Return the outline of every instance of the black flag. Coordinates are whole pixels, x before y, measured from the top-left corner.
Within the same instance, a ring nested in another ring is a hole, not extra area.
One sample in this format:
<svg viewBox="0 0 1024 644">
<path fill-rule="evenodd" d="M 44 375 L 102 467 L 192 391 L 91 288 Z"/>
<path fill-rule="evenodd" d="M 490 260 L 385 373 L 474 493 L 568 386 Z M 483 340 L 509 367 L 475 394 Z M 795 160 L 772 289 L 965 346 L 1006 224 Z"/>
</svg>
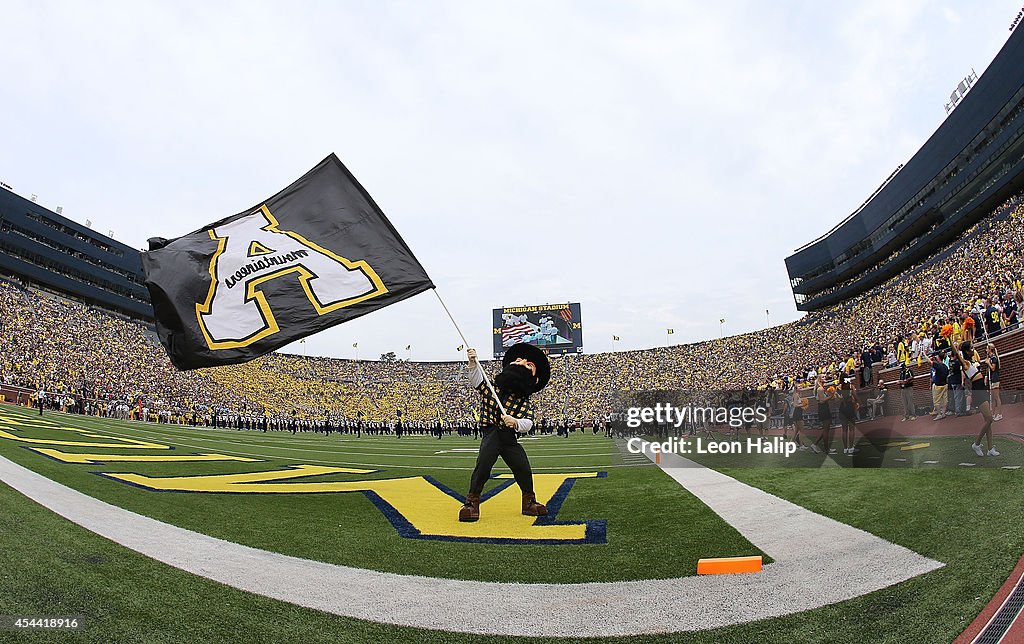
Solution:
<svg viewBox="0 0 1024 644">
<path fill-rule="evenodd" d="M 174 240 L 150 239 L 150 251 L 142 253 L 142 264 L 156 317 L 158 334 L 174 365 L 181 370 L 245 362 L 308 335 L 371 312 L 434 287 L 429 277 L 385 215 L 334 153 L 294 183 L 258 205 Z"/>
</svg>

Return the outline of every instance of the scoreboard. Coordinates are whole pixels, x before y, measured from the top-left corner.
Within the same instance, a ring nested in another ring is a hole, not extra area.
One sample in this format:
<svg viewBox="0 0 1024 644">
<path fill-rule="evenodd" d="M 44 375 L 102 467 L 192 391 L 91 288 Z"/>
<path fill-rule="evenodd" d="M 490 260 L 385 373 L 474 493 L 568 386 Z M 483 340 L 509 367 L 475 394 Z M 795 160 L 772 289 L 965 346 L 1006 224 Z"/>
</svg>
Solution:
<svg viewBox="0 0 1024 644">
<path fill-rule="evenodd" d="M 494 359 L 499 359 L 503 357 L 508 347 L 521 342 L 526 342 L 539 347 L 551 355 L 559 355 L 583 352 L 583 328 L 579 302 L 530 306 L 506 307 L 492 310 L 493 350 Z"/>
</svg>

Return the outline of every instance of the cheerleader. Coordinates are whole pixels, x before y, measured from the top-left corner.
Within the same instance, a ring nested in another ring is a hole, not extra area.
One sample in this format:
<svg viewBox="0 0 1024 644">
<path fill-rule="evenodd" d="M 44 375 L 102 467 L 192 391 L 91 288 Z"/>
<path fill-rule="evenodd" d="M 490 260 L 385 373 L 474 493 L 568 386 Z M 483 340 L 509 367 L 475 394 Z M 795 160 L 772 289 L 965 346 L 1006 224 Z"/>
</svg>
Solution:
<svg viewBox="0 0 1024 644">
<path fill-rule="evenodd" d="M 854 441 L 855 425 L 858 405 L 855 397 L 853 388 L 852 377 L 844 378 L 841 385 L 841 395 L 839 409 L 839 414 L 842 431 L 842 437 L 844 448 L 843 453 L 851 456 L 859 451 L 854 446 Z"/>
<path fill-rule="evenodd" d="M 953 358 L 961 362 L 966 380 L 970 382 L 974 401 L 984 417 L 984 423 L 976 441 L 972 444 L 972 448 L 977 455 L 995 457 L 1000 455 L 993 446 L 993 439 L 992 428 L 993 418 L 989 398 L 989 392 L 985 382 L 985 377 L 978 365 L 965 356 L 974 356 L 974 350 L 970 343 L 964 342 L 959 349 L 952 347 Z M 987 441 L 988 452 L 983 451 L 981 441 L 984 436 Z"/>
<path fill-rule="evenodd" d="M 834 386 L 826 389 L 823 376 L 819 371 L 815 386 L 814 393 L 817 404 L 818 417 L 821 422 L 822 433 L 810 446 L 811 450 L 816 453 L 820 452 L 817 446 L 819 442 L 823 442 L 823 449 L 826 454 L 834 453 L 834 449 L 831 446 L 831 435 L 832 415 L 830 405 L 830 401 L 835 398 L 835 393 Z"/>
<path fill-rule="evenodd" d="M 999 411 L 1001 407 L 1000 386 L 1000 361 L 997 350 L 994 343 L 987 344 L 987 363 L 989 370 L 989 386 L 991 398 L 991 405 L 993 416 L 993 421 L 1000 421 L 1003 417 Z"/>
<path fill-rule="evenodd" d="M 802 443 L 801 433 L 804 427 L 803 413 L 810 399 L 803 398 L 794 380 L 790 390 L 790 397 L 789 401 L 792 411 L 792 421 L 794 429 L 793 442 L 797 444 L 799 450 L 805 451 L 809 448 Z"/>
</svg>

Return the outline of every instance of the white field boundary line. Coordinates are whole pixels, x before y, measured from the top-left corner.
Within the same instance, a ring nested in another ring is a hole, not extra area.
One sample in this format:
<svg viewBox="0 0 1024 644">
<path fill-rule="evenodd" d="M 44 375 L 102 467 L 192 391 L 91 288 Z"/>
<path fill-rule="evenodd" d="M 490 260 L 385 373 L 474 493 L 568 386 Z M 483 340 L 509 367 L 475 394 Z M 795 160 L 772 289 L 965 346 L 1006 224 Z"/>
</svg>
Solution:
<svg viewBox="0 0 1024 644">
<path fill-rule="evenodd" d="M 374 441 L 391 439 L 395 441 L 395 436 L 373 436 L 336 442 L 326 437 L 318 439 L 297 439 L 293 437 L 275 436 L 276 441 L 253 440 L 258 430 L 199 430 L 205 432 L 217 432 L 209 436 L 197 436 L 194 431 L 164 431 L 162 427 L 175 427 L 164 425 L 159 429 L 152 429 L 153 423 L 124 428 L 128 433 L 119 432 L 107 427 L 98 428 L 66 420 L 75 420 L 77 416 L 61 414 L 60 420 L 73 427 L 124 438 L 138 438 L 142 435 L 175 444 L 172 439 L 182 438 L 194 441 L 217 443 L 228 442 L 236 446 L 317 453 L 338 453 L 390 457 L 429 457 L 434 455 L 430 450 L 437 446 L 452 445 L 452 440 L 467 442 L 465 438 L 449 438 L 447 443 L 434 439 L 437 443 L 429 445 L 411 445 L 407 447 L 393 443 L 376 445 Z M 557 447 L 528 445 L 531 454 L 538 452 L 536 458 L 607 456 L 613 455 L 614 451 L 580 454 L 572 450 L 598 449 L 596 445 L 580 445 L 564 446 L 569 450 L 563 450 Z M 301 447 L 306 444 L 321 447 L 332 447 L 343 448 L 360 447 L 373 450 L 369 452 L 314 449 Z M 408 449 L 422 448 L 421 452 L 409 453 Z M 113 419 L 103 419 L 114 422 L 132 422 Z M 391 455 L 386 451 L 405 450 Z M 470 441 L 465 444 L 479 444 L 479 441 Z M 558 452 L 553 456 L 542 452 Z M 62 429 L 60 423 L 52 429 Z M 236 440 L 242 438 L 249 440 Z"/>
<path fill-rule="evenodd" d="M 219 453 L 268 460 L 275 460 L 324 465 L 373 467 L 381 470 L 396 469 L 422 470 L 424 466 L 398 463 L 373 463 L 362 460 L 350 461 L 295 457 L 258 451 L 251 452 L 219 447 L 228 441 L 189 436 L 188 440 L 213 443 L 213 446 L 202 446 L 152 431 L 144 431 L 142 436 L 135 432 L 123 433 L 104 428 L 100 430 L 90 430 L 100 434 L 113 437 L 158 440 L 175 447 L 183 447 L 199 451 L 214 449 Z M 279 450 L 311 454 L 370 456 L 380 459 L 395 458 L 432 458 L 447 462 L 454 460 L 475 460 L 476 455 L 394 454 L 378 454 L 370 452 L 351 452 L 343 450 L 308 449 L 239 443 L 243 446 L 254 449 Z M 533 466 L 534 471 L 561 471 L 586 470 L 631 467 L 633 466 L 608 463 L 613 457 L 613 452 L 593 454 L 534 455 L 532 459 L 583 457 L 609 460 L 603 463 L 579 464 L 559 466 Z M 472 466 L 464 467 L 437 465 L 428 465 L 429 469 L 463 471 L 474 471 Z M 503 461 L 496 465 L 496 472 L 508 470 Z M 58 424 L 53 430 L 61 429 Z"/>
<path fill-rule="evenodd" d="M 431 465 L 414 465 L 395 463 L 378 463 L 362 460 L 352 461 L 272 455 L 265 452 L 254 452 L 217 448 L 216 453 L 253 458 L 259 461 L 282 461 L 303 464 L 373 468 L 383 471 L 400 469 L 421 472 L 426 468 L 433 470 L 460 471 L 472 472 L 475 468 L 471 466 L 462 467 L 430 464 Z M 575 464 L 560 466 L 535 466 L 531 468 L 535 471 L 571 472 L 577 470 L 603 470 L 611 468 L 620 468 L 635 467 L 635 465 L 601 464 L 579 465 Z M 211 451 L 211 447 L 164 439 L 163 443 L 177 447 L 184 447 L 200 452 Z M 510 471 L 501 460 L 494 467 L 494 473 Z M 442 455 L 438 459 L 456 458 L 460 459 L 463 457 L 449 457 Z M 387 458 L 398 458 L 393 455 L 378 455 Z M 32 449 L 32 444 L 18 445 Z M 328 450 L 321 453 L 334 454 Z"/>
<path fill-rule="evenodd" d="M 214 444 L 203 446 L 157 435 L 146 439 L 154 442 L 158 441 L 176 447 L 185 447 L 201 451 L 213 450 L 227 454 L 261 458 L 265 460 L 280 460 L 326 464 L 351 465 L 364 465 L 383 468 L 394 467 L 412 468 L 435 467 L 434 465 L 414 465 L 369 463 L 362 461 L 353 461 L 321 460 L 268 453 L 275 450 L 281 450 L 313 455 L 318 454 L 345 456 L 369 456 L 378 459 L 424 459 L 434 459 L 440 462 L 449 462 L 453 460 L 467 460 L 475 462 L 476 455 L 458 454 L 379 454 L 372 452 L 356 452 L 340 450 L 289 448 L 245 444 L 241 446 L 256 450 L 266 450 L 258 452 L 246 452 L 221 448 L 226 441 L 210 441 L 202 439 L 190 439 Z M 588 454 L 530 455 L 531 460 L 561 458 L 583 458 L 610 461 L 614 455 L 610 453 Z M 605 468 L 605 464 L 567 465 L 565 467 L 580 469 Z M 125 438 L 141 438 L 134 434 L 122 434 L 114 432 L 106 432 L 107 436 Z M 474 470 L 473 466 L 466 468 L 448 468 Z M 532 469 L 561 469 L 556 467 Z"/>
<path fill-rule="evenodd" d="M 329 435 L 311 430 L 301 431 L 294 435 L 287 430 L 234 429 L 147 422 L 91 416 L 48 410 L 43 418 L 51 421 L 55 415 L 70 426 L 100 432 L 110 432 L 108 426 L 94 427 L 93 424 L 120 423 L 132 431 L 162 436 L 175 435 L 192 438 L 199 434 L 209 434 L 201 440 L 214 440 L 216 436 L 256 445 L 279 443 L 293 448 L 305 445 L 324 445 L 326 440 L 332 445 L 366 445 L 375 441 L 385 441 L 373 447 L 383 450 L 401 450 L 411 448 L 431 449 L 434 445 L 403 445 L 403 441 L 418 442 L 432 441 L 438 444 L 454 441 L 480 440 L 446 433 L 441 440 L 432 435 L 408 434 L 399 439 L 393 434 L 369 434 L 365 429 L 359 438 L 336 431 Z M 575 439 L 561 440 L 558 445 L 535 445 L 532 449 L 551 451 L 595 449 L 593 443 L 599 443 L 604 437 L 600 435 L 586 435 Z M 553 435 L 529 435 L 526 440 L 537 441 L 559 442 L 551 439 L 561 438 Z"/>
<path fill-rule="evenodd" d="M 364 433 L 360 439 L 350 435 L 326 436 L 322 433 L 304 432 L 294 435 L 278 430 L 273 430 L 265 434 L 260 430 L 231 430 L 204 428 L 170 429 L 180 426 L 168 425 L 158 425 L 159 429 L 154 429 L 154 423 L 127 426 L 126 429 L 143 433 L 192 437 L 198 434 L 207 434 L 202 440 L 215 440 L 219 437 L 224 440 L 229 440 L 257 445 L 286 445 L 290 447 L 309 445 L 322 446 L 326 444 L 352 446 L 360 445 L 366 446 L 376 441 L 380 442 L 373 447 L 381 450 L 430 449 L 436 444 L 444 445 L 454 441 L 470 441 L 478 443 L 480 439 L 447 435 L 439 441 L 436 437 L 419 437 L 431 439 L 432 443 L 407 445 L 403 443 L 407 438 L 398 439 L 393 435 L 372 435 Z M 553 451 L 594 449 L 594 444 L 570 444 L 568 445 L 531 445 L 531 448 L 546 451 Z M 134 422 L 108 419 L 118 423 Z M 531 440 L 543 440 L 535 437 L 527 437 Z M 597 442 L 587 438 L 588 443 Z M 109 431 L 105 428 L 96 431 Z M 410 439 L 418 438 L 413 435 Z"/>
<path fill-rule="evenodd" d="M 813 609 L 891 585 L 944 565 L 833 521 L 841 537 L 859 533 L 867 537 L 850 546 L 863 565 L 855 570 L 843 568 L 844 578 L 837 579 L 832 558 L 803 558 L 804 542 L 800 542 L 801 556 L 767 550 L 782 560 L 755 574 L 576 584 L 508 584 L 399 575 L 301 559 L 236 544 L 167 524 L 94 499 L 0 457 L 0 480 L 31 499 L 92 532 L 163 563 L 248 592 L 342 616 L 402 626 L 480 634 L 568 637 L 623 636 L 711 629 Z M 779 518 L 789 523 L 802 523 L 808 511 L 793 505 L 798 514 Z M 558 619 L 524 619 L 523 614 L 556 614 Z M 757 506 L 747 505 L 748 514 L 762 514 Z M 809 573 L 818 581 L 811 593 Z M 827 537 L 836 536 L 835 526 Z M 732 499 L 733 503 L 753 500 Z"/>
<path fill-rule="evenodd" d="M 864 531 L 816 513 L 675 454 L 660 454 L 660 466 L 664 472 L 707 505 L 755 546 L 773 558 L 775 563 L 765 565 L 765 570 L 785 569 L 785 577 L 798 584 L 807 597 L 827 598 L 825 603 L 835 603 L 881 589 L 942 567 L 943 563 L 930 559 Z M 782 594 L 762 597 L 768 603 L 784 603 L 789 600 Z M 652 462 L 656 459 L 648 442 L 642 442 L 643 452 Z"/>
</svg>

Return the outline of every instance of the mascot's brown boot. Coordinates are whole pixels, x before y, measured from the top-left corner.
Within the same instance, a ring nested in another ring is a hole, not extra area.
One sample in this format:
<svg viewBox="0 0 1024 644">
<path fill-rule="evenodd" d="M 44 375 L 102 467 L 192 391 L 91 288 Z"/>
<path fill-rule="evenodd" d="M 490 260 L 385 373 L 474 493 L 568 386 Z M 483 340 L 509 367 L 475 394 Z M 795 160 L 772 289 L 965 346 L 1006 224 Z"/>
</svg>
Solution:
<svg viewBox="0 0 1024 644">
<path fill-rule="evenodd" d="M 479 520 L 480 494 L 475 494 L 471 493 L 467 495 L 464 506 L 460 509 L 459 518 L 459 522 L 474 522 Z"/>
<path fill-rule="evenodd" d="M 536 501 L 535 493 L 523 493 L 522 514 L 528 516 L 546 516 L 548 513 L 546 506 Z"/>
</svg>

